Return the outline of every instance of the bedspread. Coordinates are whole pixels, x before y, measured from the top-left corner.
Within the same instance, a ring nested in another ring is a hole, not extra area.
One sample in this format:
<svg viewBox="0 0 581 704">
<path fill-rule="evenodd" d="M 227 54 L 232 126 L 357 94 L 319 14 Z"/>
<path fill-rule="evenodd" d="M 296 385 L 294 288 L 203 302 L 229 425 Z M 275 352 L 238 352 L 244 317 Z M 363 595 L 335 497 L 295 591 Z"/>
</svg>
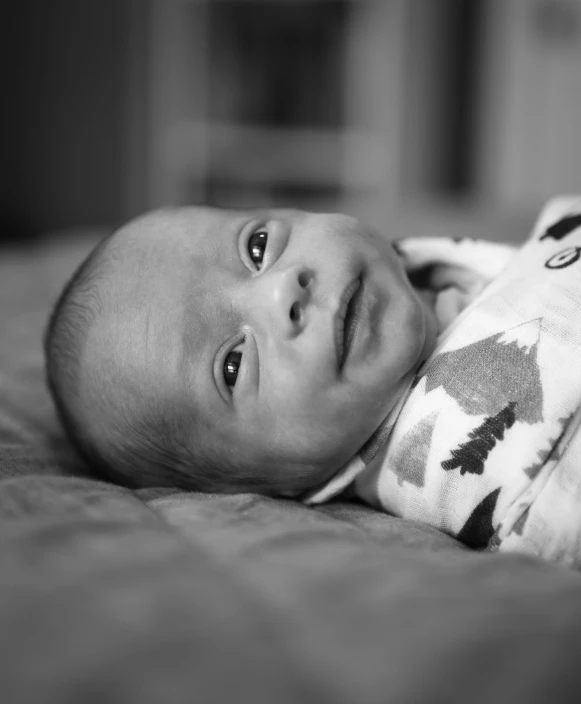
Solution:
<svg viewBox="0 0 581 704">
<path fill-rule="evenodd" d="M 150 489 L 133 492 L 95 478 L 73 453 L 60 430 L 43 383 L 40 338 L 48 310 L 68 274 L 94 241 L 94 235 L 76 239 L 60 237 L 26 249 L 0 252 L 0 701 L 7 704 L 93 701 L 126 704 L 156 702 L 348 703 L 411 702 L 504 702 L 528 704 L 581 700 L 581 575 L 526 556 L 480 554 L 436 531 L 353 503 L 335 501 L 317 508 L 248 494 L 225 496 Z"/>
</svg>

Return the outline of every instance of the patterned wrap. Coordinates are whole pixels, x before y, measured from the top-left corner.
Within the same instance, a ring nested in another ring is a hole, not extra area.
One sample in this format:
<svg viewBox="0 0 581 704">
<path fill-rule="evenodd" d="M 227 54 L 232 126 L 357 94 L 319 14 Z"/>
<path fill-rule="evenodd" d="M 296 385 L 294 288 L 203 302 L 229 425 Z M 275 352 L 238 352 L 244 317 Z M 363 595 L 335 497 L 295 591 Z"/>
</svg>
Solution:
<svg viewBox="0 0 581 704">
<path fill-rule="evenodd" d="M 529 240 L 510 257 L 502 256 L 497 244 L 475 243 L 456 258 L 493 279 L 440 335 L 435 351 L 407 385 L 385 422 L 361 451 L 328 485 L 306 499 L 311 503 L 323 501 L 350 485 L 350 490 L 370 504 L 388 512 L 434 526 L 474 548 L 514 551 L 536 555 L 576 567 L 581 567 L 581 433 L 577 432 L 581 419 L 581 197 L 553 199 L 543 210 Z M 400 244 L 405 256 L 420 258 L 419 241 Z M 502 262 L 501 271 L 494 273 L 494 261 Z"/>
</svg>

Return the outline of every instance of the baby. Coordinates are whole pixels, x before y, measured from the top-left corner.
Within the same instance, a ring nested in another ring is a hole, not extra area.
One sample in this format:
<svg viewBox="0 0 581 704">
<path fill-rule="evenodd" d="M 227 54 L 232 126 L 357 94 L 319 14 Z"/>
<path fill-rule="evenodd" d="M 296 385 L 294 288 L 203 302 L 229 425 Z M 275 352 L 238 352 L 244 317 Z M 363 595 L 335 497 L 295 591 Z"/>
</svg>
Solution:
<svg viewBox="0 0 581 704">
<path fill-rule="evenodd" d="M 75 445 L 93 467 L 114 481 L 133 487 L 163 485 L 218 492 L 254 491 L 316 503 L 347 489 L 379 508 L 434 525 L 476 547 L 499 547 L 518 521 L 531 506 L 521 501 L 531 482 L 520 482 L 523 466 L 504 476 L 487 468 L 477 436 L 470 461 L 441 468 L 447 437 L 470 439 L 475 417 L 484 423 L 491 408 L 473 402 L 464 419 L 467 404 L 445 386 L 441 362 L 450 346 L 457 350 L 489 333 L 484 310 L 505 270 L 519 271 L 513 248 L 485 243 L 421 239 L 394 244 L 350 217 L 285 210 L 235 212 L 193 207 L 151 213 L 130 223 L 100 243 L 67 284 L 51 316 L 45 339 L 48 383 L 62 421 Z M 515 403 L 504 400 L 504 427 L 488 423 L 488 452 L 514 422 Z M 468 395 L 476 399 L 496 372 L 476 380 Z M 517 500 L 521 509 L 507 529 L 504 517 Z M 491 316 L 498 323 L 510 308 L 510 302 Z M 475 363 L 481 367 L 495 358 L 481 356 Z M 532 410 L 525 420 L 532 426 L 538 419 Z M 555 410 L 546 431 L 555 431 Z M 511 549 L 543 553 L 514 544 Z M 553 254 L 557 269 L 563 252 Z M 456 481 L 468 471 L 469 481 Z M 483 461 L 475 470 L 474 455 Z"/>
<path fill-rule="evenodd" d="M 430 303 L 411 285 L 393 245 L 351 217 L 289 211 L 237 212 L 193 207 L 155 212 L 133 221 L 102 242 L 74 275 L 54 309 L 46 335 L 48 381 L 64 425 L 81 453 L 109 479 L 132 486 L 165 485 L 210 491 L 258 491 L 274 495 L 297 496 L 327 480 L 356 453 L 384 419 L 403 386 L 436 344 L 436 320 Z"/>
</svg>

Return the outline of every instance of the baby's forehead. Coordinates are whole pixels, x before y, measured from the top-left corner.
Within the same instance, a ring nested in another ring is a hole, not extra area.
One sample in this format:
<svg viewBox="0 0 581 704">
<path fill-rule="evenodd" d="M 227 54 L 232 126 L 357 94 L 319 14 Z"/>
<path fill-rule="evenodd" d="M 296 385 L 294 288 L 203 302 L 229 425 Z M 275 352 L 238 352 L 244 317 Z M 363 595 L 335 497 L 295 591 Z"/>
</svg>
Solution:
<svg viewBox="0 0 581 704">
<path fill-rule="evenodd" d="M 173 282 L 177 287 L 179 278 L 190 277 L 196 268 L 199 275 L 228 259 L 227 251 L 235 245 L 236 239 L 245 223 L 264 223 L 272 219 L 283 219 L 290 223 L 302 219 L 306 214 L 301 211 L 286 209 L 263 209 L 231 210 L 194 206 L 160 209 L 146 214 L 130 222 L 111 237 L 107 255 L 109 274 L 114 283 L 154 289 L 160 286 L 164 289 Z M 220 285 L 212 277 L 202 276 L 204 287 L 211 291 Z"/>
<path fill-rule="evenodd" d="M 219 231 L 215 217 L 205 209 L 197 208 L 189 208 L 171 209 L 167 208 L 146 214 L 129 222 L 118 230 L 111 239 L 105 254 L 115 269 L 120 273 L 127 273 L 132 267 L 136 274 L 148 268 L 147 264 L 158 264 L 172 255 L 182 257 L 212 230 Z M 220 218 L 224 224 L 233 219 L 230 215 Z"/>
<path fill-rule="evenodd" d="M 122 302 L 131 303 L 132 311 L 137 306 L 146 307 L 154 313 L 161 308 L 172 307 L 183 302 L 188 291 L 199 296 L 206 290 L 211 293 L 219 284 L 212 275 L 212 266 L 219 263 L 222 257 L 227 257 L 226 242 L 233 237 L 240 223 L 254 215 L 251 213 L 195 207 L 159 209 L 129 222 L 114 234 L 103 253 L 102 278 L 102 292 L 115 309 Z"/>
<path fill-rule="evenodd" d="M 189 234 L 222 231 L 230 225 L 234 225 L 240 222 L 253 219 L 266 221 L 272 218 L 283 218 L 289 221 L 302 218 L 309 213 L 294 209 L 268 208 L 250 209 L 226 209 L 201 206 L 187 206 L 172 208 L 163 208 L 146 214 L 129 223 L 130 239 L 148 237 L 160 237 L 165 240 L 185 232 Z"/>
</svg>

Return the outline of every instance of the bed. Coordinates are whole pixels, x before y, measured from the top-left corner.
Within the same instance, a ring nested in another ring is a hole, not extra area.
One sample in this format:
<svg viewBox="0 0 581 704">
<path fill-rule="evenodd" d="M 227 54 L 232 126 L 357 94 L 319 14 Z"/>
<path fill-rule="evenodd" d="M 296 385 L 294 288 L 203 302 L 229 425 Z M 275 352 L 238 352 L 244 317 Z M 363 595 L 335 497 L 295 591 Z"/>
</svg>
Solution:
<svg viewBox="0 0 581 704">
<path fill-rule="evenodd" d="M 581 701 L 581 574 L 524 556 L 480 554 L 433 530 L 379 513 L 359 504 L 338 501 L 315 508 L 249 494 L 224 496 L 151 489 L 134 492 L 95 478 L 73 453 L 59 427 L 44 384 L 41 335 L 50 306 L 70 272 L 97 239 L 99 232 L 59 234 L 30 245 L 0 251 L 0 699 L 4 704 L 88 702 L 124 703 L 172 702 L 333 703 L 417 702 L 428 703 L 507 702 L 514 704 Z"/>
</svg>

